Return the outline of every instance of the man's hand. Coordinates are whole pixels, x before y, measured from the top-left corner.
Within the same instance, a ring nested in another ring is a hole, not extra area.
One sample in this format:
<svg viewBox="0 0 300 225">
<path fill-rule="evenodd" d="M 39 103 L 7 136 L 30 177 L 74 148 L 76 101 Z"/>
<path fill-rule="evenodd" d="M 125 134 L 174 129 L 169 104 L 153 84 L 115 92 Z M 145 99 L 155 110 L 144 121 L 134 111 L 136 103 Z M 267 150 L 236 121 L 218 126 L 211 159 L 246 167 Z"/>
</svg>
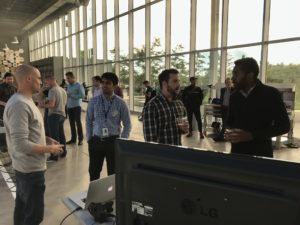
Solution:
<svg viewBox="0 0 300 225">
<path fill-rule="evenodd" d="M 56 155 L 58 155 L 62 153 L 63 153 L 63 149 L 64 145 L 58 145 L 52 144 L 54 145 L 49 145 L 47 146 L 49 153 Z"/>
<path fill-rule="evenodd" d="M 189 132 L 189 124 L 187 118 L 188 117 L 183 117 L 181 118 L 176 118 L 176 121 L 179 128 L 182 132 L 182 133 L 186 133 Z"/>
<path fill-rule="evenodd" d="M 253 137 L 251 133 L 247 131 L 240 129 L 227 129 L 225 132 L 224 136 L 225 140 L 230 141 L 228 142 L 234 143 L 245 142 L 253 140 Z"/>
<path fill-rule="evenodd" d="M 48 145 L 57 145 L 61 144 L 57 141 L 47 136 L 46 139 L 47 146 Z"/>
</svg>

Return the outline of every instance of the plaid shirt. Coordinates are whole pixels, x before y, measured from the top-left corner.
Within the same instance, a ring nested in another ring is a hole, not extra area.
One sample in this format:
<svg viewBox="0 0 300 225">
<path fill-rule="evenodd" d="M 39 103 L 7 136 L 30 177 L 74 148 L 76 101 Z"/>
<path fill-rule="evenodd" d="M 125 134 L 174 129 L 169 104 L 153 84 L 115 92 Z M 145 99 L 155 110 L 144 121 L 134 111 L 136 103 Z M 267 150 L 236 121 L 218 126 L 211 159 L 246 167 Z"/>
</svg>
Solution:
<svg viewBox="0 0 300 225">
<path fill-rule="evenodd" d="M 174 100 L 170 102 L 161 94 L 159 94 L 155 97 L 145 106 L 143 118 L 144 118 L 143 126 L 144 134 L 145 141 L 162 143 L 163 144 L 181 145 L 181 131 L 176 122 L 176 118 L 186 116 L 186 110 L 183 104 L 180 100 Z"/>
</svg>

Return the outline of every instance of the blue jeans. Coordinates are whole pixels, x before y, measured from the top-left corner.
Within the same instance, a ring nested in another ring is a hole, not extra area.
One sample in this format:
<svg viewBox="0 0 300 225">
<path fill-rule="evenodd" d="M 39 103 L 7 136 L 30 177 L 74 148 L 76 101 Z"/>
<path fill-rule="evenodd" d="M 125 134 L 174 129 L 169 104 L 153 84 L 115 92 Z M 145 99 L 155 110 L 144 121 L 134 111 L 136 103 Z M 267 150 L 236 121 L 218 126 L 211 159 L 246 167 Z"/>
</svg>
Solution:
<svg viewBox="0 0 300 225">
<path fill-rule="evenodd" d="M 24 173 L 15 171 L 16 185 L 16 194 L 14 216 L 14 225 L 39 225 L 43 221 L 44 211 L 44 202 L 45 184 L 44 171 L 35 172 L 29 173 Z"/>
<path fill-rule="evenodd" d="M 52 114 L 50 115 L 49 115 L 47 120 L 48 124 L 49 132 L 50 137 L 57 141 L 61 144 L 64 145 L 63 149 L 65 154 L 66 152 L 66 142 L 64 130 L 64 125 L 65 117 L 62 115 L 56 114 Z"/>
</svg>

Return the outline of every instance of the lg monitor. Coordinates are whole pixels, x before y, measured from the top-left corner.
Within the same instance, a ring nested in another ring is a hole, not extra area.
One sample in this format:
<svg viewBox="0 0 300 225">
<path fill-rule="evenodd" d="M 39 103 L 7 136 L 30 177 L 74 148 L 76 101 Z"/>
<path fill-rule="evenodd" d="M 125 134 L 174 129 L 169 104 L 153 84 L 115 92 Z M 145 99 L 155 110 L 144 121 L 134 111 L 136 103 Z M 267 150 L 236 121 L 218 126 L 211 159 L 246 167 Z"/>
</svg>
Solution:
<svg viewBox="0 0 300 225">
<path fill-rule="evenodd" d="M 300 225 L 300 165 L 296 163 L 264 158 L 230 154 L 166 145 L 118 139 L 116 143 L 116 208 L 118 225 Z"/>
</svg>

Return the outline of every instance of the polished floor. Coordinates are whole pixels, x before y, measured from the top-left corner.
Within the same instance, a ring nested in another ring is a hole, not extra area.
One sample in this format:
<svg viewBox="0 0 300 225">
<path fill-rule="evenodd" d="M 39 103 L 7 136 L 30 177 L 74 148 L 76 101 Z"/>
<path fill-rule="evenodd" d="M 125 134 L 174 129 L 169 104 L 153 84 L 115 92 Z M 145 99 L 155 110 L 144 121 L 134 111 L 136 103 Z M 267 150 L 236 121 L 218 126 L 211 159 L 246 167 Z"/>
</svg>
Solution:
<svg viewBox="0 0 300 225">
<path fill-rule="evenodd" d="M 88 155 L 87 144 L 85 141 L 82 146 L 72 145 L 67 147 L 68 152 L 67 157 L 56 162 L 48 163 L 48 169 L 46 173 L 45 211 L 43 225 L 59 225 L 61 221 L 69 212 L 62 202 L 62 198 L 71 194 L 79 192 L 87 189 L 89 181 L 88 174 Z M 13 215 L 14 201 L 13 194 L 10 189 L 14 190 L 13 183 L 13 179 L 9 178 L 7 173 L 3 173 L 3 167 L 1 167 L 0 180 L 0 225 L 9 225 L 13 224 Z M 225 142 L 215 143 L 211 138 L 199 139 L 199 138 L 195 131 L 194 137 L 190 138 L 183 137 L 183 145 L 202 149 L 213 150 L 223 152 L 228 152 L 230 148 L 230 144 Z M 275 150 L 275 158 L 300 162 L 300 148 L 296 148 L 290 149 L 283 146 L 280 150 Z M 132 115 L 133 128 L 130 137 L 133 140 L 143 140 L 142 129 L 142 123 L 137 120 L 137 115 Z M 296 121 L 294 131 L 294 135 L 296 142 L 300 139 L 300 112 L 296 114 Z M 79 225 L 80 223 L 75 216 L 71 216 L 62 224 L 67 225 Z M 70 137 L 69 124 L 66 120 L 65 128 L 67 140 Z M 106 165 L 104 165 L 102 176 L 106 176 Z M 2 163 L 5 164 L 9 159 L 2 157 Z M 10 173 L 10 168 L 6 166 L 6 171 Z M 83 112 L 82 117 L 82 121 L 84 121 L 85 114 Z"/>
</svg>

